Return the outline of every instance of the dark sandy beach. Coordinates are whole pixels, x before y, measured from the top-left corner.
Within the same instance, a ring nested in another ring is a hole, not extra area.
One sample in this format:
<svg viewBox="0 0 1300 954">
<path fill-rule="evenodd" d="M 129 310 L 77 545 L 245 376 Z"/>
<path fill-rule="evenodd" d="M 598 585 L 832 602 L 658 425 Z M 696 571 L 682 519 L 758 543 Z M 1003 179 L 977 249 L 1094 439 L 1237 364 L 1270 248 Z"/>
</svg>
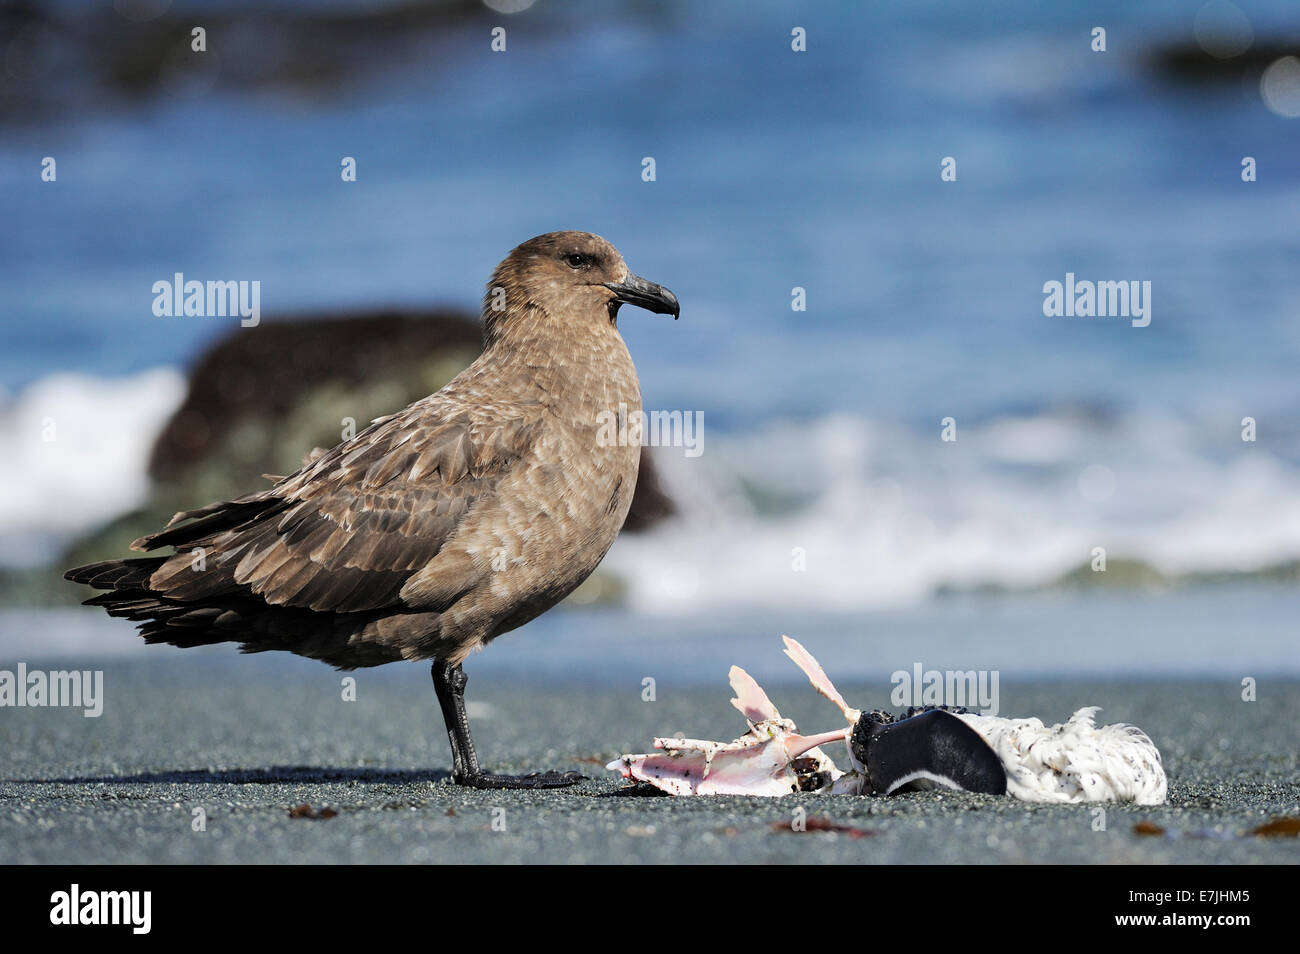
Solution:
<svg viewBox="0 0 1300 954">
<path fill-rule="evenodd" d="M 1147 730 L 1162 749 L 1170 781 L 1169 804 L 1158 808 L 1107 806 L 1104 830 L 1094 830 L 1094 806 L 1031 806 L 1011 800 L 951 793 L 914 794 L 888 799 L 821 797 L 681 799 L 619 796 L 624 784 L 601 766 L 623 750 L 643 751 L 653 735 L 683 731 L 731 738 L 739 727 L 725 689 L 661 684 L 655 703 L 642 702 L 640 685 L 572 685 L 493 674 L 471 681 L 471 713 L 486 763 L 500 769 L 579 768 L 592 779 L 572 790 L 531 793 L 467 791 L 447 783 L 448 749 L 423 665 L 357 673 L 357 701 L 342 702 L 341 674 L 291 658 L 249 659 L 221 650 L 112 660 L 104 664 L 105 710 L 96 720 L 69 709 L 0 710 L 0 863 L 478 862 L 851 862 L 1296 863 L 1300 840 L 1241 835 L 1271 818 L 1300 815 L 1300 761 L 1293 728 L 1300 720 L 1300 682 L 1260 680 L 1258 702 L 1241 702 L 1235 683 L 1192 680 L 1017 682 L 1002 687 L 1002 712 L 1063 719 L 1076 704 L 1105 704 L 1105 721 L 1133 721 Z M 768 686 L 787 714 L 809 729 L 833 724 L 827 704 L 797 682 Z M 788 831 L 798 808 L 867 834 Z M 883 695 L 844 685 L 848 698 L 884 705 Z M 290 817 L 301 803 L 338 813 L 325 818 Z M 1139 835 L 1138 822 L 1151 822 L 1167 834 Z M 206 816 L 206 831 L 193 831 L 196 808 Z"/>
</svg>

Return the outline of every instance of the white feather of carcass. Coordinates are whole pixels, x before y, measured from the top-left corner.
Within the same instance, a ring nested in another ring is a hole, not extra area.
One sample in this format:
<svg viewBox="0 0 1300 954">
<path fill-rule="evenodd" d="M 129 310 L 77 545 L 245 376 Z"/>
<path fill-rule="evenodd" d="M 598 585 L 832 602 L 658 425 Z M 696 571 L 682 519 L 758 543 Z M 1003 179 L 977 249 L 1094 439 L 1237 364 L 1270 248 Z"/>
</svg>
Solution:
<svg viewBox="0 0 1300 954">
<path fill-rule="evenodd" d="M 1164 804 L 1167 792 L 1167 781 L 1158 749 L 1141 729 L 1124 723 L 1097 727 L 1094 719 L 1100 707 L 1084 707 L 1075 712 L 1067 722 L 1048 727 L 1038 718 L 1012 719 L 971 713 L 958 715 L 988 743 L 1006 767 L 1009 794 L 1026 801 L 1056 803 L 1118 801 L 1130 801 L 1142 805 Z"/>
</svg>

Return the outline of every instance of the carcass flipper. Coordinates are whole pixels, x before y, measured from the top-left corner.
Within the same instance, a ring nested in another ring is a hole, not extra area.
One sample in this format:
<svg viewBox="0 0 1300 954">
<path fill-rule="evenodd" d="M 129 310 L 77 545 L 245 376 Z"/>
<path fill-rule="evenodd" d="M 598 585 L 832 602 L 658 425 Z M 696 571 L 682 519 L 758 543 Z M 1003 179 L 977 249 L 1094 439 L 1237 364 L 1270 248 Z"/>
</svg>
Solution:
<svg viewBox="0 0 1300 954">
<path fill-rule="evenodd" d="M 865 767 L 871 792 L 885 795 L 937 785 L 970 792 L 1003 795 L 1007 792 L 1006 770 L 997 755 L 977 733 L 958 717 L 944 710 L 933 710 L 896 722 L 882 721 L 876 713 L 865 713 L 855 725 L 850 742 L 854 759 Z"/>
</svg>

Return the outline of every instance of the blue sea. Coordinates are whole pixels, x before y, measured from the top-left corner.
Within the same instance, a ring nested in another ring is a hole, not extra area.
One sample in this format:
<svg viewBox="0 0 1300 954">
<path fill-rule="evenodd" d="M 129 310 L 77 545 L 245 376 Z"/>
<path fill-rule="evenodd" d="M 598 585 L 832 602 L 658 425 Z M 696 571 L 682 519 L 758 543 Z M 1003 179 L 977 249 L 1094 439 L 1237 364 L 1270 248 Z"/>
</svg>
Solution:
<svg viewBox="0 0 1300 954">
<path fill-rule="evenodd" d="M 1269 107 L 1257 77 L 1227 85 L 1174 82 L 1151 67 L 1154 48 L 1192 39 L 1204 2 L 982 3 L 539 3 L 519 15 L 500 14 L 508 50 L 494 54 L 484 20 L 466 19 L 360 67 L 336 87 L 309 92 L 224 86 L 218 36 L 210 86 L 95 104 L 3 128 L 0 140 L 0 279 L 5 305 L 0 380 L 0 564 L 23 567 L 51 559 L 70 539 L 144 499 L 147 448 L 183 395 L 185 365 L 238 319 L 155 317 L 152 283 L 172 277 L 259 280 L 265 317 L 389 305 L 477 305 L 491 268 L 520 240 L 555 228 L 596 231 L 616 243 L 635 272 L 673 288 L 683 305 L 680 322 L 626 309 L 620 323 L 639 370 L 646 408 L 703 413 L 703 454 L 655 451 L 680 515 L 646 535 L 620 538 L 605 565 L 626 587 L 625 619 L 680 620 L 693 631 L 761 618 L 840 620 L 826 631 L 862 631 L 898 612 L 932 620 L 952 592 L 1032 592 L 1096 557 L 1143 562 L 1168 581 L 1256 574 L 1300 558 L 1300 121 Z M 1044 283 L 1077 279 L 1151 282 L 1151 321 L 1044 316 Z M 1264 664 L 1295 670 L 1293 589 L 1278 584 L 1259 601 L 1232 596 Z M 1159 626 L 1107 610 L 1104 623 L 1153 639 L 1132 670 L 1178 656 L 1185 589 L 1126 606 L 1179 605 Z M 1293 0 L 1236 3 L 1258 42 L 1297 39 L 1300 9 Z M 57 158 L 57 182 L 40 181 L 43 156 Z M 343 156 L 357 159 L 357 182 L 340 181 Z M 1242 158 L 1254 158 L 1258 181 L 1242 181 Z M 1090 48 L 1095 26 L 1106 28 L 1106 52 Z M 806 30 L 806 52 L 791 50 L 793 28 Z M 956 181 L 940 179 L 944 157 L 955 159 Z M 792 310 L 793 289 L 804 289 L 807 310 Z M 60 439 L 39 440 L 52 420 Z"/>
</svg>

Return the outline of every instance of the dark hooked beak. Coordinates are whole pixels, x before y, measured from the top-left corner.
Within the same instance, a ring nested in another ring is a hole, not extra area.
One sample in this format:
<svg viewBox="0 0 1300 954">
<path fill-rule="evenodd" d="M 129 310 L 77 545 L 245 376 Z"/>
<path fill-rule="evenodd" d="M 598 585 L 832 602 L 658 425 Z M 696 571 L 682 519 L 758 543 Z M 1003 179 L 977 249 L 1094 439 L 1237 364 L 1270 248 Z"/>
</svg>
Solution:
<svg viewBox="0 0 1300 954">
<path fill-rule="evenodd" d="M 677 320 L 680 312 L 678 299 L 669 289 L 629 273 L 625 281 L 618 283 L 601 283 L 615 293 L 615 301 L 647 309 L 655 313 L 670 314 Z"/>
</svg>

